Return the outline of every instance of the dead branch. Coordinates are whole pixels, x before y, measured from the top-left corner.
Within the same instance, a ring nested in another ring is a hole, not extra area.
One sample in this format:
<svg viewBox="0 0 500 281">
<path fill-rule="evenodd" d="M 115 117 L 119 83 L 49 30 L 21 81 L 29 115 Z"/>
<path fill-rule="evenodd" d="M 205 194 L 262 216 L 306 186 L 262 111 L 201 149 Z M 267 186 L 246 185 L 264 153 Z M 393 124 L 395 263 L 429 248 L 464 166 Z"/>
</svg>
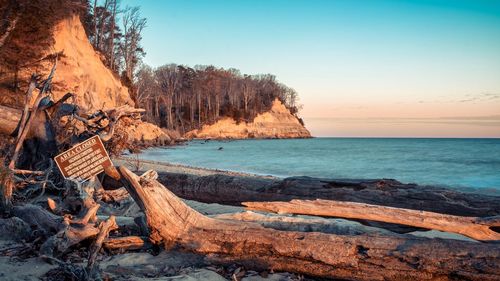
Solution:
<svg viewBox="0 0 500 281">
<path fill-rule="evenodd" d="M 461 234 L 474 239 L 482 241 L 493 241 L 500 240 L 500 233 L 494 231 L 489 228 L 493 226 L 488 219 L 473 217 L 467 217 L 448 215 L 431 212 L 389 207 L 373 205 L 361 203 L 324 200 L 316 199 L 318 200 L 293 200 L 289 202 L 242 202 L 250 210 L 266 211 L 281 214 L 297 214 L 318 216 L 335 217 L 369 220 L 390 223 L 399 224 Z"/>
<path fill-rule="evenodd" d="M 72 220 L 71 223 L 85 225 L 89 223 L 90 220 L 95 221 L 96 216 L 97 212 L 100 207 L 100 205 L 99 204 L 95 204 L 89 208 L 84 216 L 80 219 Z"/>
<path fill-rule="evenodd" d="M 146 237 L 132 236 L 127 236 L 125 237 L 111 238 L 105 239 L 104 244 L 103 242 L 103 247 L 107 249 L 107 250 L 116 251 L 142 250 L 146 249 L 151 248 L 151 245 Z"/>
<path fill-rule="evenodd" d="M 124 105 L 119 107 L 118 107 L 107 112 L 106 113 L 108 121 L 109 119 L 109 124 L 107 127 L 108 131 L 99 133 L 99 135 L 104 143 L 110 140 L 114 134 L 117 123 L 120 119 L 121 118 L 125 116 L 129 116 L 145 112 L 145 110 L 143 109 L 135 108 L 131 107 L 128 105 Z"/>
<path fill-rule="evenodd" d="M 44 242 L 40 249 L 40 253 L 45 255 L 52 256 L 56 257 L 65 253 L 70 247 L 75 245 L 85 240 L 95 236 L 99 234 L 99 229 L 91 225 L 79 226 L 70 226 L 68 222 L 67 227 L 48 239 Z"/>
<path fill-rule="evenodd" d="M 87 271 L 90 276 L 94 275 L 96 258 L 97 258 L 98 254 L 102 247 L 104 241 L 108 236 L 110 231 L 114 230 L 118 228 L 114 216 L 110 216 L 109 219 L 104 222 L 101 222 L 99 226 L 99 233 L 95 241 L 92 245 L 89 252 L 89 256 L 87 266 Z"/>
<path fill-rule="evenodd" d="M 51 86 L 52 79 L 54 75 L 57 65 L 57 56 L 55 62 L 52 68 L 50 73 L 38 95 L 32 108 L 32 112 L 28 118 L 27 116 L 27 120 L 25 124 L 20 123 L 19 128 L 19 132 L 20 130 L 19 136 L 16 141 L 16 145 L 9 164 L 8 166 L 11 170 L 15 168 L 15 164 L 18 158 L 23 144 L 26 137 L 36 116 L 39 109 L 40 103 L 45 97 L 49 90 Z"/>
<path fill-rule="evenodd" d="M 24 110 L 23 110 L 21 119 L 20 124 L 20 125 L 16 139 L 16 143 L 18 143 L 20 139 L 22 132 L 23 131 L 21 126 L 25 125 L 27 120 L 30 113 L 30 103 L 32 98 L 33 92 L 37 85 L 37 77 L 38 76 L 32 75 L 30 79 L 30 81 L 27 92 L 26 93 Z"/>
</svg>

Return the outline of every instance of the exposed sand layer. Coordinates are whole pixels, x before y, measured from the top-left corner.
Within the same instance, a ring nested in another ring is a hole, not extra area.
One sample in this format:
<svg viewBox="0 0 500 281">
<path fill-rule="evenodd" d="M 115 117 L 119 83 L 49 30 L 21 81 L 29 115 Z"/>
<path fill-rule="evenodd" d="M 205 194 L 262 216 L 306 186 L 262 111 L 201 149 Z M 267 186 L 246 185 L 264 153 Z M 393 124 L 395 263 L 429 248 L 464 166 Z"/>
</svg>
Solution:
<svg viewBox="0 0 500 281">
<path fill-rule="evenodd" d="M 107 109 L 126 104 L 134 105 L 131 99 L 127 88 L 121 84 L 119 77 L 106 67 L 101 60 L 99 55 L 90 43 L 84 29 L 78 16 L 75 15 L 60 22 L 54 29 L 54 37 L 55 43 L 50 53 L 63 51 L 64 55 L 58 64 L 54 81 L 55 86 L 53 90 L 56 99 L 68 92 L 74 92 L 76 104 L 88 111 L 95 111 L 101 109 Z"/>
<path fill-rule="evenodd" d="M 190 131 L 184 136 L 188 138 L 213 139 L 237 139 L 260 138 L 310 138 L 311 134 L 299 121 L 297 117 L 292 114 L 277 98 L 273 103 L 272 108 L 267 112 L 257 115 L 252 122 L 243 122 L 237 123 L 233 118 L 224 118 L 211 125 L 205 125 L 201 129 Z"/>
<path fill-rule="evenodd" d="M 63 56 L 59 60 L 53 82 L 53 93 L 56 100 L 69 92 L 74 94 L 74 101 L 83 111 L 92 112 L 103 109 L 110 109 L 127 104 L 133 107 L 134 103 L 130 97 L 128 88 L 123 86 L 118 76 L 105 66 L 100 57 L 99 53 L 95 51 L 89 41 L 79 17 L 75 15 L 61 21 L 55 26 L 53 36 L 55 42 L 49 53 L 63 52 Z M 130 142 L 148 145 L 161 145 L 170 144 L 172 140 L 169 135 L 157 126 L 146 122 L 141 121 L 129 123 L 127 130 Z M 47 63 L 44 71 L 49 72 L 52 65 Z"/>
</svg>

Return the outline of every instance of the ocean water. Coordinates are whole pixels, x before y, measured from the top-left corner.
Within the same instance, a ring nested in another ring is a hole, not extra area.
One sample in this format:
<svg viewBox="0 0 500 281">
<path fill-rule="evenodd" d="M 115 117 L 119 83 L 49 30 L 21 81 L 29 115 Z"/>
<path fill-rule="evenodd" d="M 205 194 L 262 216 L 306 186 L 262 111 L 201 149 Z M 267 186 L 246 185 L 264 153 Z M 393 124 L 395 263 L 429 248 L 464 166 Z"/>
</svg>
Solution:
<svg viewBox="0 0 500 281">
<path fill-rule="evenodd" d="M 312 139 L 266 140 L 213 141 L 192 141 L 182 146 L 149 149 L 140 154 L 140 158 L 150 160 L 194 166 L 285 177 L 292 176 L 306 176 L 330 178 L 354 178 L 358 179 L 391 178 L 407 183 L 427 184 L 450 187 L 465 191 L 500 195 L 500 139 L 441 139 L 387 138 L 314 138 Z"/>
</svg>

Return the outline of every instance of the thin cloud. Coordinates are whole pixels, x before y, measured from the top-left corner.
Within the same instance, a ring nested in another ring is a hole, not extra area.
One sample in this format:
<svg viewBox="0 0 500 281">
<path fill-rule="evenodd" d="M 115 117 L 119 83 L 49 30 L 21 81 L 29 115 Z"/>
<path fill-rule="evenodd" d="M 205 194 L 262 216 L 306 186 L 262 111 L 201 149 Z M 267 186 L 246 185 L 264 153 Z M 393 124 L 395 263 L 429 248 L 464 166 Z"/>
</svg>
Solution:
<svg viewBox="0 0 500 281">
<path fill-rule="evenodd" d="M 458 102 L 463 103 L 476 102 L 489 101 L 496 100 L 500 99 L 500 93 L 479 93 L 481 94 L 472 95 L 474 94 L 465 95 L 467 96 L 463 99 L 458 101 Z"/>
<path fill-rule="evenodd" d="M 500 128 L 500 115 L 487 115 L 483 116 L 460 116 L 438 117 L 413 117 L 375 117 L 371 118 L 367 117 L 356 117 L 330 118 L 326 117 L 312 118 L 305 118 L 307 123 L 307 120 L 325 123 L 333 123 L 337 122 L 346 123 L 363 123 L 396 124 L 435 124 L 458 125 L 464 125 L 483 126 Z"/>
</svg>

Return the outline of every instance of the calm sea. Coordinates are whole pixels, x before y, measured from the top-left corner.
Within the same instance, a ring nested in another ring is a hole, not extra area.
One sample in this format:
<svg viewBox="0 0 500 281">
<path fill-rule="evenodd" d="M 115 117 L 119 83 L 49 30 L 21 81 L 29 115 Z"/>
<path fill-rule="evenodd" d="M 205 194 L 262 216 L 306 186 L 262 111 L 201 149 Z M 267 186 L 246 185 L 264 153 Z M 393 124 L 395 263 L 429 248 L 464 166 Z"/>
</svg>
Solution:
<svg viewBox="0 0 500 281">
<path fill-rule="evenodd" d="M 191 141 L 187 145 L 168 148 L 155 148 L 144 151 L 139 158 L 144 159 L 202 167 L 253 173 L 283 177 L 292 176 L 306 176 L 330 178 L 391 178 L 407 183 L 429 184 L 449 187 L 467 191 L 500 195 L 500 139 L 443 139 L 367 138 L 315 138 L 313 139 L 267 140 L 214 141 Z"/>
</svg>

